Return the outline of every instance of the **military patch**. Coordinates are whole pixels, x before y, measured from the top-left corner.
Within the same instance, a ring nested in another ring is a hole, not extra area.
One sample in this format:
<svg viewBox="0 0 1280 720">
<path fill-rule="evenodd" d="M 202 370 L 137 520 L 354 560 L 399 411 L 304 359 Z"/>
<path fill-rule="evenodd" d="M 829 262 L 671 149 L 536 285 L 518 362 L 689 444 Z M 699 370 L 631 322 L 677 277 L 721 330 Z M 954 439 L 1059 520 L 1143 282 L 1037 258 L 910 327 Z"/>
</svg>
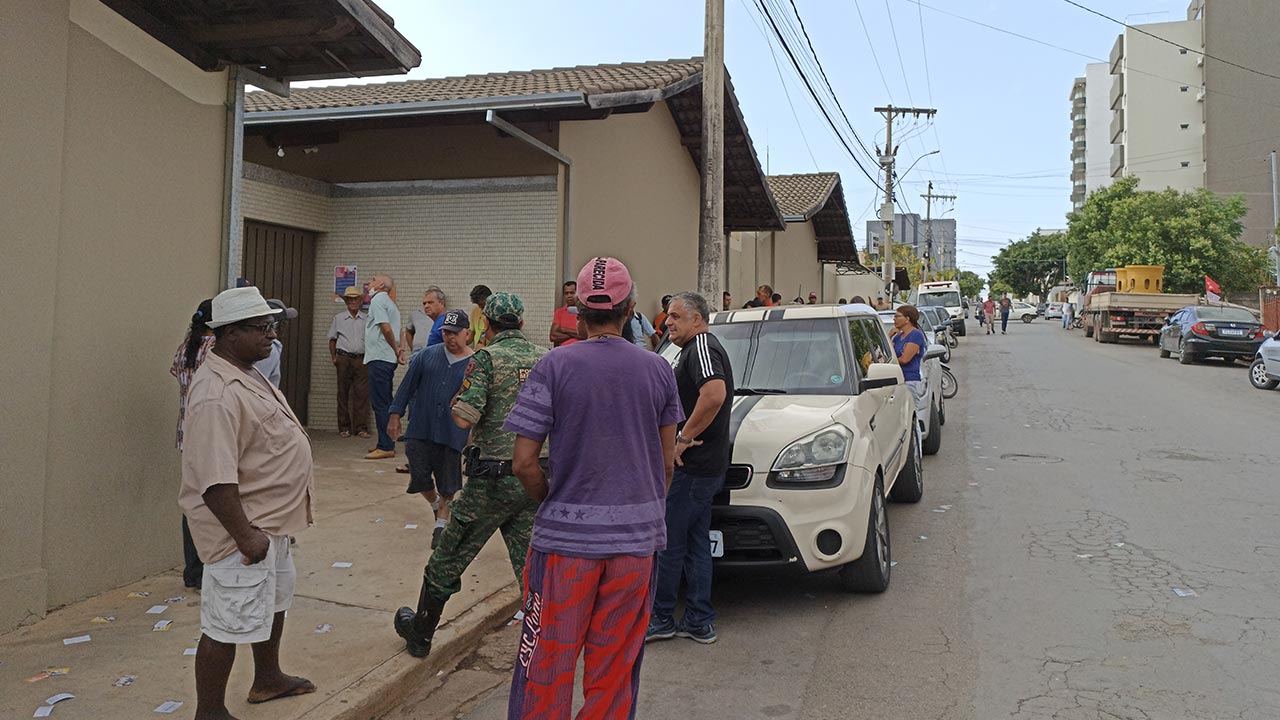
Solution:
<svg viewBox="0 0 1280 720">
<path fill-rule="evenodd" d="M 531 368 L 520 368 L 518 371 L 519 380 L 522 384 L 527 381 L 528 378 L 531 373 Z"/>
</svg>

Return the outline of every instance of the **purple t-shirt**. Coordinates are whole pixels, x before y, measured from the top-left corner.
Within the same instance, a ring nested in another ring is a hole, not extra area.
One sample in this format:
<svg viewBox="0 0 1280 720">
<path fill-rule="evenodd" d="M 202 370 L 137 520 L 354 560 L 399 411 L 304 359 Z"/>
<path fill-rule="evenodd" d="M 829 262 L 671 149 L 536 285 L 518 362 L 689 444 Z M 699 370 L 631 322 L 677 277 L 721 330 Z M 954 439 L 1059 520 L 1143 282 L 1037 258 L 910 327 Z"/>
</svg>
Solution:
<svg viewBox="0 0 1280 720">
<path fill-rule="evenodd" d="M 672 367 L 661 357 L 614 336 L 579 342 L 551 350 L 533 368 L 503 428 L 539 442 L 549 438 L 549 494 L 537 511 L 530 546 L 542 552 L 582 558 L 597 558 L 621 555 L 648 556 L 665 547 L 665 470 L 659 427 L 684 421 Z"/>
</svg>

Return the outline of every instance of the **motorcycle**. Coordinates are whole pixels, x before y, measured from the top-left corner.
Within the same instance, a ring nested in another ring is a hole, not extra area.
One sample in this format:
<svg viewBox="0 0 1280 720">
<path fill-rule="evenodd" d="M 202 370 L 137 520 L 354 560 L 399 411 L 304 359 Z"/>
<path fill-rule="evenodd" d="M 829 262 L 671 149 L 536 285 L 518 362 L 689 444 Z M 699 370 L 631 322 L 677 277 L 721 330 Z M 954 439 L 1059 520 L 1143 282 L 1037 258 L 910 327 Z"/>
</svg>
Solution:
<svg viewBox="0 0 1280 720">
<path fill-rule="evenodd" d="M 941 364 L 942 373 L 941 388 L 944 399 L 952 399 L 958 392 L 958 383 L 954 375 L 950 369 L 945 359 Z"/>
</svg>

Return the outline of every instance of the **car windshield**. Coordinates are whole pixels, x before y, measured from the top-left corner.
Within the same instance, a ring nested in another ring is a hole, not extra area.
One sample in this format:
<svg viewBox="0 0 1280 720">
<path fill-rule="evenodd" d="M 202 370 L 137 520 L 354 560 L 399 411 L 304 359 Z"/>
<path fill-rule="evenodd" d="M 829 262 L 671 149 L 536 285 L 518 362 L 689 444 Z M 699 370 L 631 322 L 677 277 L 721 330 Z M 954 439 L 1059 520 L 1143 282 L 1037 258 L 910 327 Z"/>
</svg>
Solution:
<svg viewBox="0 0 1280 720">
<path fill-rule="evenodd" d="M 945 292 L 934 292 L 921 294 L 919 297 L 919 305 L 922 307 L 957 307 L 961 305 L 960 294 L 954 291 L 947 291 Z"/>
<path fill-rule="evenodd" d="M 841 335 L 848 335 L 848 327 L 843 318 L 814 318 L 760 322 L 741 322 L 712 325 L 711 330 L 725 350 L 734 371 L 735 387 L 740 394 L 760 393 L 811 394 L 849 394 L 849 370 L 845 357 L 846 351 Z"/>
<path fill-rule="evenodd" d="M 1202 307 L 1197 310 L 1197 314 L 1200 320 L 1217 321 L 1248 322 L 1258 322 L 1251 312 L 1243 308 L 1225 307 Z"/>
</svg>

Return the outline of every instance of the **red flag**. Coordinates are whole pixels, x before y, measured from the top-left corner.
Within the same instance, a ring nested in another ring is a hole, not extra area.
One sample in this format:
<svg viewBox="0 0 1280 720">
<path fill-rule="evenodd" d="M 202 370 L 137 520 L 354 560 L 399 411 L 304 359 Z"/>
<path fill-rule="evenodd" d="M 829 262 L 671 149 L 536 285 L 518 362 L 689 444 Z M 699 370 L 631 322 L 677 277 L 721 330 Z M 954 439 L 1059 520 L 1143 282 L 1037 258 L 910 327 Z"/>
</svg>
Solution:
<svg viewBox="0 0 1280 720">
<path fill-rule="evenodd" d="M 1217 295 L 1221 295 L 1221 289 L 1218 283 L 1206 274 L 1205 279 L 1205 285 L 1206 293 L 1211 293 Z"/>
</svg>

